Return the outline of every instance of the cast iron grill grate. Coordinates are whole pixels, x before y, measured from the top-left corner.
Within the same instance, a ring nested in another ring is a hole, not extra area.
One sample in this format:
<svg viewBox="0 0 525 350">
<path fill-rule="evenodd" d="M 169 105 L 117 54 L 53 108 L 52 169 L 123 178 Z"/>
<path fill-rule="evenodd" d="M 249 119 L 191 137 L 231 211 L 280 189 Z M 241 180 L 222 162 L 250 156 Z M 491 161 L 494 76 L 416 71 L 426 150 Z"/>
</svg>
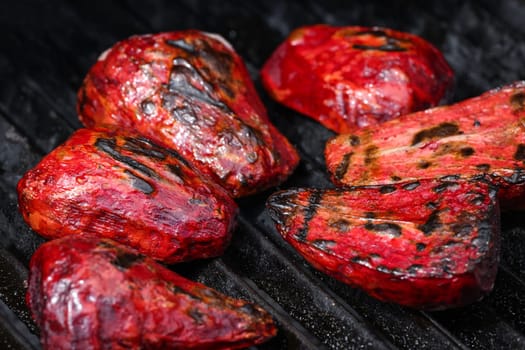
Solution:
<svg viewBox="0 0 525 350">
<path fill-rule="evenodd" d="M 80 125 L 75 112 L 76 92 L 85 74 L 100 53 L 115 42 L 133 34 L 192 28 L 220 33 L 229 40 L 244 59 L 275 124 L 297 146 L 302 158 L 299 168 L 281 188 L 296 186 L 329 187 L 322 152 L 326 140 L 333 134 L 310 120 L 274 103 L 264 93 L 258 81 L 258 71 L 268 56 L 292 29 L 302 25 L 315 23 L 379 25 L 411 32 L 423 36 L 441 49 L 456 72 L 456 93 L 450 100 L 455 101 L 479 94 L 493 87 L 525 78 L 525 30 L 520 19 L 525 18 L 525 2 L 516 0 L 493 3 L 489 1 L 392 2 L 376 1 L 359 2 L 309 1 L 286 2 L 275 0 L 260 2 L 224 1 L 178 1 L 159 0 L 144 2 L 130 0 L 66 2 L 17 0 L 0 4 L 0 27 L 4 35 L 0 48 L 0 244 L 0 349 L 39 349 L 37 330 L 31 320 L 24 301 L 28 259 L 43 240 L 28 228 L 17 211 L 15 185 L 22 174 L 37 163 L 41 157 L 62 142 Z M 279 326 L 279 336 L 257 349 L 396 349 L 512 349 L 525 348 L 525 292 L 525 226 L 519 213 L 503 213 L 503 241 L 500 270 L 493 293 L 481 302 L 461 309 L 438 312 L 421 312 L 379 302 L 314 270 L 280 238 L 264 208 L 264 203 L 271 191 L 240 200 L 241 219 L 233 241 L 223 258 L 173 266 L 176 271 L 233 296 L 254 300 L 271 312 Z"/>
</svg>

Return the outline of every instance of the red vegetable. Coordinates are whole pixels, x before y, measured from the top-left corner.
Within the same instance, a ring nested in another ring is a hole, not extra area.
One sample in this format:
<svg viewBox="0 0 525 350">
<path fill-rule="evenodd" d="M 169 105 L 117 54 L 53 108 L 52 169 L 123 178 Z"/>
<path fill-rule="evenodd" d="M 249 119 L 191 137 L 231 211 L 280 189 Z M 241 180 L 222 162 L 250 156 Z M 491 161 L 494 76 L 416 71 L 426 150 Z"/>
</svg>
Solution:
<svg viewBox="0 0 525 350">
<path fill-rule="evenodd" d="M 46 156 L 36 167 L 25 174 L 18 184 L 19 206 L 24 219 L 37 232 L 47 238 L 56 238 L 68 235 L 77 235 L 85 232 L 114 239 L 158 260 L 170 263 L 217 256 L 222 254 L 230 240 L 237 211 L 236 204 L 221 187 L 208 182 L 175 152 L 160 147 L 141 137 L 122 136 L 114 133 L 82 129 L 72 135 L 69 140 Z"/>
<path fill-rule="evenodd" d="M 78 111 L 81 121 L 88 127 L 103 126 L 140 134 L 165 147 L 175 150 L 202 172 L 212 177 L 235 197 L 249 195 L 278 184 L 288 177 L 300 160 L 295 150 L 286 139 L 270 122 L 265 109 L 258 96 L 244 64 L 228 43 L 220 37 L 193 30 L 184 31 L 151 35 L 134 36 L 116 44 L 102 55 L 89 72 L 78 94 Z"/>
<path fill-rule="evenodd" d="M 41 331 L 41 342 L 45 349 L 235 349 L 261 343 L 277 333 L 270 315 L 258 306 L 245 301 L 233 299 L 203 285 L 184 278 L 132 250 L 107 239 L 96 238 L 92 236 L 71 236 L 44 243 L 31 258 L 27 302 L 34 318 Z"/>
<path fill-rule="evenodd" d="M 488 174 L 501 189 L 499 196 L 504 206 L 517 208 L 525 206 L 524 198 L 525 192 L 525 135 L 524 131 L 525 109 L 525 82 L 519 82 L 487 92 L 482 95 L 450 106 L 436 108 L 403 116 L 387 122 L 376 128 L 366 128 L 351 134 L 339 135 L 328 142 L 325 151 L 327 167 L 335 184 L 347 186 L 385 184 L 454 175 L 464 178 L 472 178 Z"/>
<path fill-rule="evenodd" d="M 371 295 L 381 300 L 424 309 L 440 309 L 460 306 L 479 300 L 493 289 L 498 263 L 500 226 L 496 190 L 485 181 L 458 181 L 452 178 L 445 180 L 425 180 L 381 186 L 358 186 L 345 189 L 320 190 L 316 189 L 293 189 L 275 193 L 269 199 L 267 205 L 281 235 L 314 267 L 341 281 L 361 288 Z"/>
<path fill-rule="evenodd" d="M 443 56 L 435 47 L 418 36 L 385 28 L 371 27 L 336 27 L 325 25 L 315 25 L 297 29 L 280 45 L 265 64 L 261 72 L 262 82 L 270 94 L 278 101 L 312 118 L 325 126 L 339 133 L 350 132 L 365 126 L 373 126 L 400 115 L 437 105 L 451 88 L 453 81 L 453 73 Z"/>
</svg>

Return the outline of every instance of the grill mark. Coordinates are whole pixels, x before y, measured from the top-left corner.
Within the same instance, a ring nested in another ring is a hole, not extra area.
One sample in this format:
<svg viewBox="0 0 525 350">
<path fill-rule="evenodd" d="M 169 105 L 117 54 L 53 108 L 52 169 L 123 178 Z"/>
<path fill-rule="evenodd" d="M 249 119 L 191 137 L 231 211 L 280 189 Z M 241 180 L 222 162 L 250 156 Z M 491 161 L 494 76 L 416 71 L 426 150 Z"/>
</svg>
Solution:
<svg viewBox="0 0 525 350">
<path fill-rule="evenodd" d="M 515 160 L 525 161 L 525 144 L 519 144 L 516 149 L 516 151 L 513 157 L 514 157 Z"/>
<path fill-rule="evenodd" d="M 396 224 L 392 223 L 388 223 L 374 224 L 370 222 L 365 224 L 365 229 L 383 234 L 388 234 L 392 235 L 396 237 L 400 237 L 402 233 L 402 230 L 400 226 Z"/>
<path fill-rule="evenodd" d="M 327 240 L 317 239 L 319 240 L 315 240 L 310 244 L 315 247 L 325 252 L 331 252 L 333 247 L 336 246 L 336 242 L 332 240 Z"/>
<path fill-rule="evenodd" d="M 491 167 L 490 164 L 478 164 L 477 166 L 476 164 L 476 169 L 478 169 L 478 170 L 483 172 L 487 172 L 489 171 Z"/>
<path fill-rule="evenodd" d="M 355 135 L 350 135 L 349 137 L 350 145 L 353 146 L 359 146 L 361 142 L 359 137 Z"/>
<path fill-rule="evenodd" d="M 512 184 L 523 183 L 521 182 L 525 181 L 525 169 L 521 168 L 515 168 L 511 176 L 503 177 L 502 177 L 507 183 Z"/>
<path fill-rule="evenodd" d="M 430 139 L 439 139 L 451 136 L 460 134 L 462 133 L 457 125 L 453 123 L 445 122 L 431 128 L 422 130 L 415 134 L 412 141 L 411 146 L 413 146 L 425 140 Z"/>
<path fill-rule="evenodd" d="M 181 168 L 181 167 L 175 164 L 167 164 L 167 167 L 170 172 L 184 182 L 186 181 L 186 177 L 184 172 Z"/>
<path fill-rule="evenodd" d="M 188 311 L 188 315 L 194 320 L 196 324 L 204 324 L 204 321 L 205 315 L 196 308 L 192 308 Z"/>
<path fill-rule="evenodd" d="M 166 159 L 166 153 L 161 149 L 152 143 L 148 140 L 143 138 L 126 137 L 124 145 L 121 147 L 124 149 L 138 155 L 143 155 L 152 158 L 162 160 Z"/>
<path fill-rule="evenodd" d="M 519 92 L 514 94 L 510 97 L 510 103 L 515 113 L 516 112 L 520 112 L 524 110 L 525 108 L 525 93 L 523 92 Z"/>
<path fill-rule="evenodd" d="M 308 205 L 304 211 L 304 220 L 303 227 L 297 232 L 296 239 L 301 242 L 305 242 L 308 233 L 309 227 L 309 223 L 316 214 L 320 202 L 322 198 L 322 194 L 318 191 L 313 191 L 308 200 Z"/>
<path fill-rule="evenodd" d="M 396 191 L 398 189 L 395 186 L 391 185 L 385 185 L 380 187 L 379 192 L 382 194 L 386 194 L 391 193 Z"/>
<path fill-rule="evenodd" d="M 477 237 L 473 238 L 471 243 L 476 247 L 477 247 L 480 253 L 486 253 L 489 249 L 490 242 L 492 234 L 491 225 L 488 220 L 484 220 L 479 222 L 477 227 L 478 231 Z"/>
<path fill-rule="evenodd" d="M 351 223 L 347 220 L 343 219 L 339 219 L 337 220 L 329 223 L 329 226 L 333 228 L 342 233 L 344 233 L 348 232 L 351 226 Z"/>
<path fill-rule="evenodd" d="M 121 270 L 126 270 L 132 266 L 133 264 L 142 262 L 144 260 L 144 256 L 141 255 L 128 252 L 117 251 L 117 253 L 115 257 L 111 262 L 114 266 Z"/>
<path fill-rule="evenodd" d="M 337 180 L 339 180 L 343 179 L 347 171 L 350 164 L 350 160 L 353 154 L 353 152 L 349 152 L 344 155 L 342 160 L 338 165 L 334 174 Z"/>
<path fill-rule="evenodd" d="M 432 188 L 432 192 L 433 191 L 436 193 L 440 193 L 450 188 L 451 189 L 452 189 L 458 186 L 458 184 L 454 182 L 450 182 L 446 181 L 448 182 L 444 182 Z"/>
<path fill-rule="evenodd" d="M 376 214 L 373 212 L 367 212 L 364 214 L 365 218 L 369 219 L 373 219 L 376 218 Z"/>
<path fill-rule="evenodd" d="M 475 150 L 471 147 L 463 147 L 465 148 L 461 148 L 460 151 L 461 156 L 465 158 L 472 156 L 475 152 Z"/>
<path fill-rule="evenodd" d="M 407 268 L 407 272 L 411 275 L 413 276 L 417 274 L 417 271 L 423 268 L 423 265 L 417 264 L 412 264 Z"/>
<path fill-rule="evenodd" d="M 195 295 L 190 292 L 185 290 L 178 286 L 174 284 L 170 284 L 167 286 L 170 291 L 175 294 L 184 295 L 190 298 L 191 299 L 201 301 L 204 299 L 199 295 L 197 293 L 200 292 L 209 298 L 217 297 L 214 292 L 207 289 L 200 291 L 198 291 Z"/>
<path fill-rule="evenodd" d="M 415 182 L 408 183 L 403 185 L 402 188 L 406 190 L 411 191 L 415 189 L 420 186 L 420 182 L 419 181 L 415 181 Z"/>
<path fill-rule="evenodd" d="M 214 97 L 212 93 L 213 89 L 210 83 L 206 81 L 198 71 L 190 62 L 183 58 L 175 58 L 173 61 L 173 66 L 171 70 L 168 85 L 169 92 L 178 94 L 191 99 L 196 99 L 219 108 L 230 113 L 230 109 L 221 101 Z M 195 87 L 196 84 L 199 88 Z"/>
<path fill-rule="evenodd" d="M 196 51 L 194 46 L 182 39 L 174 40 L 169 39 L 165 40 L 166 44 L 175 48 L 183 50 L 191 54 L 195 54 Z"/>
<path fill-rule="evenodd" d="M 130 157 L 122 155 L 119 151 L 120 146 L 117 146 L 115 139 L 98 138 L 95 143 L 95 147 L 108 155 L 118 162 L 125 164 L 130 167 L 151 178 L 157 179 L 159 177 L 157 173 L 152 169 L 136 160 Z"/>
<path fill-rule="evenodd" d="M 439 178 L 440 181 L 456 181 L 460 179 L 461 177 L 458 175 L 446 175 Z"/>
<path fill-rule="evenodd" d="M 131 178 L 131 185 L 136 189 L 144 193 L 145 194 L 152 194 L 155 190 L 154 186 L 142 178 L 127 170 L 125 170 L 126 175 Z"/>
<path fill-rule="evenodd" d="M 418 162 L 417 167 L 420 169 L 425 169 L 429 168 L 432 164 L 432 163 L 428 161 L 423 160 Z"/>
<path fill-rule="evenodd" d="M 467 237 L 472 233 L 473 227 L 471 223 L 465 222 L 463 223 L 457 223 L 451 226 L 451 230 L 454 232 L 454 236 L 458 238 L 462 238 Z"/>
<path fill-rule="evenodd" d="M 434 210 L 429 216 L 428 220 L 423 224 L 418 226 L 418 229 L 422 231 L 423 232 L 425 236 L 427 236 L 431 235 L 433 231 L 435 231 L 443 226 L 443 225 L 440 220 L 439 214 L 439 210 Z"/>
<path fill-rule="evenodd" d="M 391 42 L 386 42 L 388 43 L 378 46 L 369 45 L 355 44 L 351 45 L 354 49 L 363 50 L 376 50 L 388 52 L 400 52 L 407 51 L 407 49 L 398 45 L 397 43 Z"/>
<path fill-rule="evenodd" d="M 364 31 L 359 33 L 354 34 L 354 36 L 358 36 L 371 35 L 385 40 L 384 44 L 377 46 L 371 45 L 357 44 L 353 44 L 353 49 L 364 50 L 376 50 L 390 52 L 400 52 L 407 51 L 407 49 L 401 46 L 400 43 L 407 40 L 400 40 L 396 38 L 390 36 L 385 32 L 381 30 L 372 30 L 368 31 Z"/>
<path fill-rule="evenodd" d="M 371 164 L 376 158 L 377 153 L 379 149 L 377 146 L 373 145 L 371 145 L 365 149 L 365 156 L 364 163 L 367 165 Z"/>
<path fill-rule="evenodd" d="M 183 58 L 174 58 L 172 67 L 168 84 L 168 92 L 163 93 L 163 102 L 164 108 L 168 109 L 174 118 L 186 124 L 191 125 L 195 124 L 199 119 L 192 101 L 195 99 L 220 109 L 225 113 L 234 114 L 227 105 L 218 99 L 213 94 L 213 87 L 199 72 L 190 62 Z M 255 144 L 263 147 L 266 146 L 263 134 L 258 130 L 239 118 L 233 118 L 240 124 L 240 132 L 245 134 L 248 139 L 253 140 Z M 257 161 L 254 157 L 254 153 L 250 153 L 246 156 L 246 160 L 251 164 Z M 183 98 L 182 108 L 176 106 L 175 99 L 179 97 Z M 280 157 L 276 149 L 271 148 L 272 155 L 274 159 L 279 159 Z M 231 132 L 234 139 L 238 136 Z M 246 185 L 240 184 L 244 187 Z"/>
</svg>

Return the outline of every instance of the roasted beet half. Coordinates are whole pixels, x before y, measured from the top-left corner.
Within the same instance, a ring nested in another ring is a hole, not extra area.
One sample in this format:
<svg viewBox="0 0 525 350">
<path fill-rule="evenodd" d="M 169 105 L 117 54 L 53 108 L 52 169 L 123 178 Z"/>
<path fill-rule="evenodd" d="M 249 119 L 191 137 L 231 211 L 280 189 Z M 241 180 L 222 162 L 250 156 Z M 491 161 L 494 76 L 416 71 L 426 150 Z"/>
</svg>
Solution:
<svg viewBox="0 0 525 350">
<path fill-rule="evenodd" d="M 178 152 L 202 172 L 212 177 L 235 197 L 249 195 L 278 184 L 288 177 L 299 162 L 298 154 L 284 136 L 272 125 L 241 58 L 225 40 L 218 36 L 193 30 L 130 37 L 116 44 L 102 55 L 88 73 L 78 94 L 78 111 L 81 120 L 86 127 L 104 126 L 137 133 Z"/>
<path fill-rule="evenodd" d="M 449 92 L 453 84 L 453 72 L 441 53 L 431 44 L 418 36 L 385 28 L 352 26 L 348 27 L 337 27 L 325 25 L 314 25 L 297 29 L 280 45 L 264 65 L 261 74 L 264 86 L 277 101 L 310 117 L 338 133 L 349 132 L 361 127 L 378 124 L 404 114 L 437 105 Z"/>
<path fill-rule="evenodd" d="M 18 184 L 19 208 L 25 220 L 36 232 L 49 239 L 88 232 L 113 239 L 134 248 L 155 259 L 170 263 L 212 257 L 222 254 L 229 242 L 235 225 L 237 206 L 222 187 L 209 182 L 176 153 L 157 146 L 150 141 L 141 137 L 124 136 L 104 131 L 80 129 L 63 144 L 50 153 L 34 168 L 26 173 Z"/>
<path fill-rule="evenodd" d="M 354 187 L 345 189 L 292 189 L 275 193 L 268 199 L 267 206 L 280 234 L 314 267 L 339 280 L 362 289 L 378 299 L 415 308 L 434 310 L 461 306 L 477 301 L 492 290 L 498 266 L 500 229 L 498 203 L 496 199 L 496 189 L 487 181 L 424 180 L 391 185 Z"/>
<path fill-rule="evenodd" d="M 486 92 L 480 96 L 448 106 L 435 108 L 407 115 L 387 122 L 376 128 L 365 128 L 350 134 L 338 135 L 327 143 L 325 150 L 325 157 L 328 169 L 334 182 L 340 186 L 387 184 L 417 180 L 423 178 L 437 178 L 449 175 L 465 178 L 473 178 L 487 173 L 501 189 L 499 196 L 503 207 L 516 209 L 525 206 L 525 131 L 525 81 L 516 83 Z"/>
<path fill-rule="evenodd" d="M 111 240 L 87 235 L 65 237 L 42 244 L 32 258 L 30 264 L 29 286 L 26 298 L 34 319 L 40 329 L 42 346 L 46 349 L 235 349 L 263 342 L 277 333 L 270 315 L 257 305 L 241 300 L 231 298 L 201 284 L 188 280 L 133 250 Z"/>
</svg>

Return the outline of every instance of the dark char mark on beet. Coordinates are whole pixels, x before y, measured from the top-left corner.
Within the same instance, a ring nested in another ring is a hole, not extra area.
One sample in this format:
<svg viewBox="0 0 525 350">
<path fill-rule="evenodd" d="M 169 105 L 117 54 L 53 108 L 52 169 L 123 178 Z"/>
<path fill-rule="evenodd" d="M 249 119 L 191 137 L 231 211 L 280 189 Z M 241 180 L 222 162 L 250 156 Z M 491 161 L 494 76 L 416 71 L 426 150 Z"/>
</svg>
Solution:
<svg viewBox="0 0 525 350">
<path fill-rule="evenodd" d="M 373 144 L 365 149 L 365 154 L 364 163 L 367 165 L 371 164 L 375 159 L 377 155 L 379 148 Z"/>
<path fill-rule="evenodd" d="M 420 169 L 425 169 L 429 168 L 432 164 L 431 162 L 423 160 L 422 160 L 418 162 L 417 167 Z"/>
<path fill-rule="evenodd" d="M 173 65 L 169 79 L 168 88 L 171 93 L 175 93 L 190 99 L 197 99 L 201 101 L 214 106 L 226 112 L 230 112 L 230 109 L 222 102 L 216 99 L 212 94 L 213 88 L 210 83 L 205 80 L 199 73 L 198 71 L 190 62 L 183 58 L 175 58 L 173 61 Z M 196 88 L 195 85 L 199 86 L 200 89 Z"/>
<path fill-rule="evenodd" d="M 491 168 L 490 164 L 485 164 L 486 163 L 482 164 L 478 164 L 476 165 L 476 169 L 478 169 L 480 171 L 484 172 L 488 172 L 490 169 Z"/>
<path fill-rule="evenodd" d="M 127 156 L 122 155 L 119 151 L 120 147 L 116 143 L 115 139 L 102 138 L 98 138 L 95 143 L 95 147 L 101 151 L 107 154 L 117 161 L 127 165 L 132 168 L 147 176 L 151 178 L 158 178 L 158 174 L 152 169 L 132 158 Z"/>
<path fill-rule="evenodd" d="M 111 262 L 112 264 L 121 270 L 126 270 L 134 264 L 139 263 L 144 260 L 144 256 L 135 253 L 118 251 L 117 249 L 117 253 L 115 257 Z"/>
<path fill-rule="evenodd" d="M 336 242 L 332 240 L 323 240 L 317 239 L 319 240 L 316 240 L 311 243 L 312 245 L 313 246 L 325 252 L 330 253 L 332 249 L 336 244 Z"/>
<path fill-rule="evenodd" d="M 148 195 L 154 192 L 154 186 L 142 178 L 131 172 L 127 170 L 125 170 L 126 175 L 131 179 L 131 185 L 136 189 Z"/>
<path fill-rule="evenodd" d="M 360 138 L 358 136 L 354 135 L 350 135 L 349 137 L 350 145 L 356 147 L 354 146 L 359 146 L 360 144 Z"/>
<path fill-rule="evenodd" d="M 318 207 L 319 209 L 319 204 L 322 198 L 322 193 L 319 191 L 313 191 L 310 195 L 308 201 L 308 205 L 304 211 L 304 219 L 303 226 L 298 232 L 296 236 L 297 240 L 305 243 L 309 228 L 309 223 L 316 214 Z"/>
<path fill-rule="evenodd" d="M 418 226 L 418 229 L 422 231 L 423 232 L 425 236 L 429 236 L 433 232 L 442 227 L 442 224 L 439 215 L 440 211 L 438 210 L 434 210 L 429 216 L 428 220 L 423 224 Z"/>
<path fill-rule="evenodd" d="M 419 181 L 415 181 L 403 185 L 402 188 L 408 191 L 411 191 L 415 189 L 420 186 L 420 182 Z"/>
<path fill-rule="evenodd" d="M 524 110 L 525 110 L 525 93 L 523 92 L 519 92 L 514 94 L 510 97 L 510 102 L 512 107 L 515 112 L 520 112 Z"/>
<path fill-rule="evenodd" d="M 334 174 L 336 178 L 338 180 L 342 179 L 345 175 L 348 169 L 353 152 L 349 152 L 344 155 L 342 160 L 338 165 L 336 169 Z"/>
<path fill-rule="evenodd" d="M 524 161 L 525 161 L 525 144 L 519 144 L 513 157 L 514 157 L 515 160 Z"/>
<path fill-rule="evenodd" d="M 465 158 L 468 157 L 472 156 L 475 152 L 475 150 L 471 147 L 463 147 L 465 148 L 461 148 L 460 151 L 461 156 Z"/>
<path fill-rule="evenodd" d="M 125 142 L 122 148 L 135 154 L 139 155 L 143 155 L 153 159 L 164 160 L 166 157 L 166 152 L 159 147 L 155 145 L 148 140 L 144 138 L 140 138 L 126 137 Z"/>
<path fill-rule="evenodd" d="M 168 40 L 170 39 L 166 40 L 165 41 L 166 44 L 175 48 L 183 50 L 191 54 L 195 54 L 195 47 L 183 39 L 173 40 Z"/>
<path fill-rule="evenodd" d="M 385 185 L 380 187 L 379 192 L 382 194 L 386 194 L 391 193 L 396 191 L 398 189 L 395 186 L 391 185 Z"/>
<path fill-rule="evenodd" d="M 354 49 L 365 50 L 376 50 L 388 52 L 402 52 L 408 50 L 400 45 L 401 40 L 390 36 L 385 32 L 381 30 L 371 30 L 367 31 L 360 32 L 355 34 L 355 36 L 371 35 L 380 38 L 384 39 L 385 43 L 381 45 L 376 46 L 372 45 L 368 45 L 354 44 L 353 47 Z"/>
<path fill-rule="evenodd" d="M 392 223 L 388 223 L 374 224 L 370 222 L 369 222 L 364 225 L 365 229 L 383 234 L 389 234 L 394 236 L 397 237 L 401 236 L 402 232 L 402 230 L 400 226 L 396 224 Z"/>
<path fill-rule="evenodd" d="M 425 140 L 434 138 L 439 139 L 455 135 L 457 135 L 462 133 L 457 125 L 453 123 L 448 122 L 444 122 L 434 127 L 427 129 L 422 130 L 415 134 L 412 141 L 411 146 L 413 146 Z"/>
</svg>

